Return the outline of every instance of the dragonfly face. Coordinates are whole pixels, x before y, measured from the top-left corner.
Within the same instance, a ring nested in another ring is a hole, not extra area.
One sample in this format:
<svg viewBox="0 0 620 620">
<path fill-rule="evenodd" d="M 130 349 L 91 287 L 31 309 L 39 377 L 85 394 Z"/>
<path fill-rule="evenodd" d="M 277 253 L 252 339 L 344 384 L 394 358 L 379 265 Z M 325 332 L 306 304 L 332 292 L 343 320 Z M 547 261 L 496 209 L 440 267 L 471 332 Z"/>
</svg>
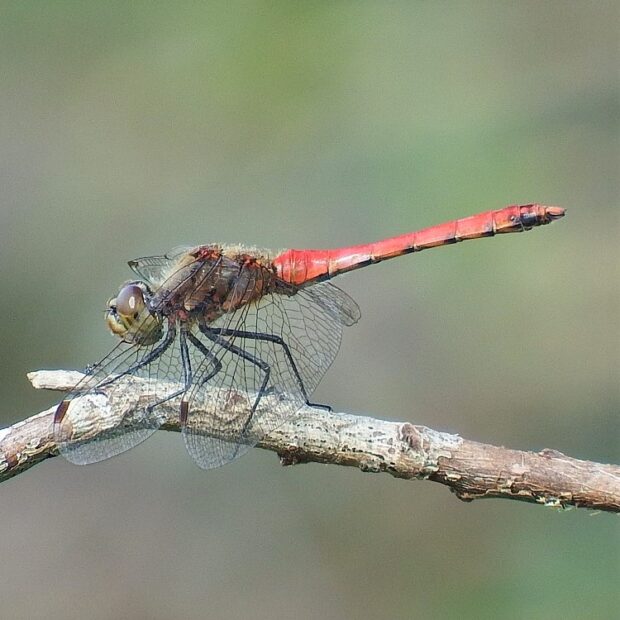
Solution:
<svg viewBox="0 0 620 620">
<path fill-rule="evenodd" d="M 120 337 L 124 342 L 144 346 L 153 344 L 161 339 L 163 334 L 162 317 L 150 311 L 150 300 L 152 296 L 151 289 L 142 281 L 133 281 L 122 286 L 117 296 L 109 300 L 106 315 L 106 322 L 111 332 Z"/>
</svg>

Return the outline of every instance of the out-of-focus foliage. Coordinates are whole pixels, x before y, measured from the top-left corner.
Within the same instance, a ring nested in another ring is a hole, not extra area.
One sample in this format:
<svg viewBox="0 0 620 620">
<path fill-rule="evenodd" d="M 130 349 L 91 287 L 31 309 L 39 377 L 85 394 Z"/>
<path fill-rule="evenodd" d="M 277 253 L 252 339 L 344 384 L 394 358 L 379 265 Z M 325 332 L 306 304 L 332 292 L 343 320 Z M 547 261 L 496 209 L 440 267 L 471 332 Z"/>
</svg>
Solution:
<svg viewBox="0 0 620 620">
<path fill-rule="evenodd" d="M 613 2 L 425 3 L 335 3 L 5 2 L 0 5 L 0 226 L 2 423 L 14 422 L 54 402 L 54 395 L 33 393 L 23 375 L 32 368 L 80 367 L 99 358 L 114 342 L 101 321 L 106 300 L 129 275 L 125 260 L 191 242 L 240 241 L 267 247 L 318 247 L 368 241 L 514 202 L 538 201 L 567 207 L 567 218 L 545 229 L 423 253 L 348 275 L 338 283 L 358 299 L 365 317 L 345 337 L 340 356 L 315 397 L 340 409 L 417 422 L 485 441 L 534 450 L 549 447 L 592 460 L 619 461 L 619 213 L 618 4 Z M 78 469 L 57 458 L 1 487 L 0 599 L 5 617 L 92 618 L 144 617 L 153 618 L 611 618 L 617 610 L 620 544 L 616 519 L 496 501 L 461 504 L 443 488 L 315 465 L 282 470 L 273 455 L 255 451 L 235 465 L 205 475 L 184 454 L 179 437 L 162 433 L 128 455 L 96 466 Z"/>
</svg>

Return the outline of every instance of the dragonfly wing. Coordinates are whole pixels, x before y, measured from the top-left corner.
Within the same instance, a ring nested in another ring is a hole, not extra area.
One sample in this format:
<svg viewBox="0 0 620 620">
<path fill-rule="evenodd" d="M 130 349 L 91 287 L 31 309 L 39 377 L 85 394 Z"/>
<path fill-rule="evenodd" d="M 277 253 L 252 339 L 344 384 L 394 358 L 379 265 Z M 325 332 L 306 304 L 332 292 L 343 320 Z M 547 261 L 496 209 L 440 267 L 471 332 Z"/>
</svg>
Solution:
<svg viewBox="0 0 620 620">
<path fill-rule="evenodd" d="M 361 317 L 361 312 L 357 303 L 345 292 L 335 285 L 329 282 L 314 283 L 313 285 L 306 288 L 302 289 L 305 296 L 313 300 L 313 302 L 320 306 L 337 321 L 341 322 L 344 326 L 350 326 L 358 322 Z"/>
<path fill-rule="evenodd" d="M 221 318 L 210 326 L 203 326 L 194 346 L 203 349 L 205 363 L 194 370 L 193 385 L 187 395 L 187 414 L 182 429 L 187 450 L 200 467 L 207 469 L 222 465 L 242 455 L 269 433 L 291 418 L 306 402 L 333 361 L 339 349 L 344 325 L 352 324 L 359 316 L 359 309 L 350 297 L 331 284 L 322 283 L 298 291 L 291 295 L 270 294 Z"/>
<path fill-rule="evenodd" d="M 78 464 L 94 463 L 111 457 L 130 449 L 145 440 L 160 427 L 165 417 L 162 405 L 178 393 L 184 375 L 178 341 L 174 334 L 167 333 L 163 341 L 151 346 L 138 346 L 121 343 L 99 363 L 89 368 L 85 377 L 59 405 L 54 418 L 54 437 L 60 453 L 71 462 Z"/>
<path fill-rule="evenodd" d="M 157 284 L 163 281 L 166 277 L 170 275 L 171 270 L 180 257 L 192 248 L 188 247 L 179 247 L 164 255 L 151 256 L 134 259 L 129 261 L 128 264 L 132 271 L 139 277 L 150 284 Z"/>
</svg>

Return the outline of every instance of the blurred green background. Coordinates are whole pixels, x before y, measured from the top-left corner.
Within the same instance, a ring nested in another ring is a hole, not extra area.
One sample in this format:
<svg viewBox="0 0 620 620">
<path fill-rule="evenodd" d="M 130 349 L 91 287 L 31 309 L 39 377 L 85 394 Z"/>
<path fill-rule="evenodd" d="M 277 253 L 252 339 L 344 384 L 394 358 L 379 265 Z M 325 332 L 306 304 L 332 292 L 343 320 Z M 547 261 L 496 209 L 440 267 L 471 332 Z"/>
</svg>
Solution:
<svg viewBox="0 0 620 620">
<path fill-rule="evenodd" d="M 364 319 L 346 333 L 341 353 L 315 396 L 341 410 L 424 424 L 481 441 L 534 450 L 550 447 L 579 458 L 619 462 L 620 273 L 619 6 L 617 2 L 422 3 L 324 2 L 146 3 L 148 2 L 1 2 L 0 7 L 0 108 L 1 422 L 6 426 L 54 403 L 58 396 L 31 390 L 24 373 L 37 368 L 79 368 L 99 358 L 115 343 L 101 321 L 106 300 L 130 274 L 125 260 L 189 243 L 239 241 L 266 247 L 325 247 L 369 241 L 516 202 L 538 201 L 567 207 L 567 218 L 545 229 L 405 257 L 345 276 L 337 282 L 360 302 Z M 608 618 L 617 617 L 620 544 L 617 518 L 495 500 L 461 504 L 444 487 L 320 465 L 281 468 L 274 454 L 256 450 L 233 465 L 204 474 L 189 459 L 177 434 L 162 433 L 120 458 L 82 469 L 56 458 L 0 487 L 0 602 L 6 618 Z"/>
</svg>

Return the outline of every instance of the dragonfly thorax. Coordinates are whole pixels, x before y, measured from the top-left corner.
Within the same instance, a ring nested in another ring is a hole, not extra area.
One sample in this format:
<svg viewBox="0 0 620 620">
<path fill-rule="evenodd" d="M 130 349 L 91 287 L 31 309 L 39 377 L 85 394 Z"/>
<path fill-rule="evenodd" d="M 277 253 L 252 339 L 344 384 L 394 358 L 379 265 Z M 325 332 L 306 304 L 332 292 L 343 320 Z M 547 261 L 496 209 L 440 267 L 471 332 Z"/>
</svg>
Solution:
<svg viewBox="0 0 620 620">
<path fill-rule="evenodd" d="M 180 258 L 162 282 L 154 283 L 153 294 L 148 303 L 152 311 L 167 317 L 174 317 L 181 322 L 195 320 L 209 325 L 225 314 L 233 312 L 260 299 L 265 295 L 274 291 L 276 286 L 274 274 L 270 269 L 263 266 L 253 257 L 243 254 L 229 256 L 220 249 L 210 246 L 199 246 Z"/>
</svg>

